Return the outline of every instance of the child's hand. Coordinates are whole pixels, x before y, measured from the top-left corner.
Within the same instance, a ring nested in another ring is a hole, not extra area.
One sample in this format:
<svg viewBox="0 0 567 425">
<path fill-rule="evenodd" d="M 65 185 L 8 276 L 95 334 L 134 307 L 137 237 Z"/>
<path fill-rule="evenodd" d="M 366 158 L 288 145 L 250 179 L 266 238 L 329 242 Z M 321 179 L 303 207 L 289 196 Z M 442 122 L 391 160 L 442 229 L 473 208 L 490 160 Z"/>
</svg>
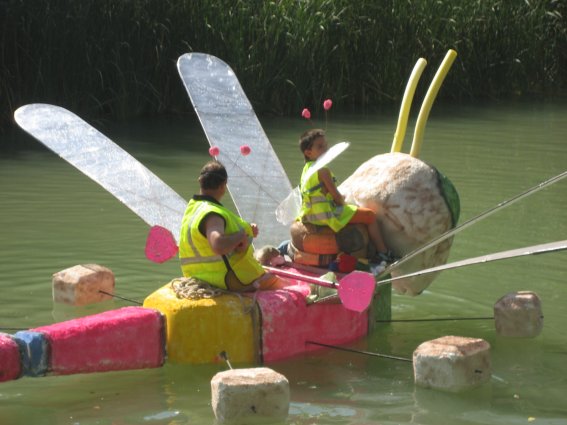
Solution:
<svg viewBox="0 0 567 425">
<path fill-rule="evenodd" d="M 256 223 L 250 223 L 251 228 L 254 239 L 255 238 L 257 237 L 259 233 L 259 229 Z"/>
<path fill-rule="evenodd" d="M 338 205 L 344 205 L 344 196 L 340 194 L 333 180 L 330 172 L 327 168 L 323 168 L 318 171 L 320 180 L 328 192 L 332 197 L 335 204 Z"/>
</svg>

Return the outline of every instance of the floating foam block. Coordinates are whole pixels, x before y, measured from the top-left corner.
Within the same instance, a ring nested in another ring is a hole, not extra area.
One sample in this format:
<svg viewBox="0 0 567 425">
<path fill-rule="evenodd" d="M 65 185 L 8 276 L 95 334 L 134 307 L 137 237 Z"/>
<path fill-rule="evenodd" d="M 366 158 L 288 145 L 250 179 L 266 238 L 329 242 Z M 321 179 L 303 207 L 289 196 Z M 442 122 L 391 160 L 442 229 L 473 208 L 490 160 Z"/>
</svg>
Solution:
<svg viewBox="0 0 567 425">
<path fill-rule="evenodd" d="M 540 334 L 543 327 L 543 317 L 541 303 L 539 297 L 534 292 L 526 291 L 519 291 L 521 292 L 510 293 L 499 299 L 495 304 L 494 309 L 495 327 L 498 334 L 510 337 L 534 337 Z"/>
<path fill-rule="evenodd" d="M 20 331 L 14 334 L 14 338 L 18 345 L 19 346 L 21 358 L 23 375 L 35 377 L 45 375 L 48 369 L 49 363 L 49 349 L 48 342 L 43 334 L 32 330 L 28 331 Z"/>
<path fill-rule="evenodd" d="M 38 328 L 32 330 L 42 333 L 48 341 L 50 348 L 50 362 L 49 371 L 58 375 L 160 367 L 165 361 L 164 342 L 164 319 L 158 311 L 140 307 L 126 307 L 123 308 Z"/>
<path fill-rule="evenodd" d="M 268 368 L 235 369 L 217 373 L 211 381 L 212 399 L 212 405 L 215 416 L 219 423 L 247 423 L 253 418 L 285 419 L 288 415 L 290 400 L 289 382 L 284 376 Z"/>
<path fill-rule="evenodd" d="M 20 353 L 18 345 L 16 341 L 6 334 L 0 333 L 0 382 L 17 379 L 21 375 L 22 369 Z"/>
<path fill-rule="evenodd" d="M 422 386 L 453 392 L 459 392 L 476 386 L 488 381 L 491 375 L 490 345 L 482 339 L 453 336 L 446 336 L 437 339 L 425 342 L 419 345 L 413 354 L 413 362 L 415 383 Z"/>
<path fill-rule="evenodd" d="M 147 297 L 144 301 L 144 306 L 157 309 L 166 316 L 167 325 L 166 344 L 169 361 L 176 363 L 190 363 L 194 364 L 219 362 L 218 354 L 222 351 L 226 351 L 233 362 L 255 362 L 259 360 L 259 321 L 257 310 L 252 300 L 245 296 L 226 294 L 218 297 L 198 300 L 178 299 L 169 283 Z"/>
<path fill-rule="evenodd" d="M 343 344 L 357 339 L 367 334 L 368 328 L 368 311 L 359 313 L 345 309 L 341 304 L 315 304 L 307 305 L 305 299 L 309 292 L 309 285 L 299 284 L 281 290 L 273 291 L 262 291 L 257 294 L 257 300 L 262 313 L 262 352 L 264 361 L 269 362 L 284 359 L 310 350 L 321 349 L 314 345 L 307 345 L 307 340 L 326 344 Z"/>
<path fill-rule="evenodd" d="M 77 265 L 54 274 L 52 280 L 52 289 L 54 302 L 64 303 L 77 306 L 90 304 L 111 299 L 111 296 L 98 292 L 102 290 L 109 293 L 114 293 L 115 281 L 114 275 L 110 269 L 96 264 L 88 264 L 86 265 Z"/>
</svg>

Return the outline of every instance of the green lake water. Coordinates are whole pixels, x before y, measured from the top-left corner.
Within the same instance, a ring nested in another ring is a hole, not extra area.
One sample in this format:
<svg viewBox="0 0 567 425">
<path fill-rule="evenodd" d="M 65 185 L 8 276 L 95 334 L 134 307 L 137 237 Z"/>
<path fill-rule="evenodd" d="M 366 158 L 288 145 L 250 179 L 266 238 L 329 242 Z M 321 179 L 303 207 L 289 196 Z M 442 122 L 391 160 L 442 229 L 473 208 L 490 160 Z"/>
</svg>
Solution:
<svg viewBox="0 0 567 425">
<path fill-rule="evenodd" d="M 495 301 L 512 291 L 533 290 L 541 297 L 545 319 L 543 332 L 534 339 L 510 339 L 497 335 L 492 320 L 448 321 L 380 324 L 370 337 L 350 345 L 354 348 L 408 358 L 420 343 L 446 335 L 483 338 L 490 343 L 493 373 L 490 383 L 466 393 L 452 394 L 415 387 L 411 363 L 329 350 L 323 350 L 268 365 L 290 379 L 292 405 L 286 424 L 567 424 L 567 251 L 485 264 L 443 272 L 420 297 L 392 296 L 393 319 L 471 318 L 492 316 Z M 10 148 L 0 151 L 0 331 L 14 332 L 131 304 L 117 300 L 80 309 L 52 303 L 51 274 L 76 264 L 97 263 L 111 268 L 116 275 L 116 293 L 139 301 L 180 273 L 177 261 L 156 265 L 143 257 L 148 226 L 96 183 L 22 133 L 6 141 Z M 567 103 L 535 103 L 433 106 L 420 158 L 436 167 L 452 180 L 461 197 L 461 223 L 549 178 L 567 170 Z M 168 364 L 160 369 L 22 379 L 0 383 L 0 424 L 211 424 L 215 421 L 210 404 L 210 379 L 226 365 L 185 366 Z M 450 261 L 531 245 L 567 239 L 567 178 L 462 231 L 454 240 Z M 196 120 L 175 118 L 95 126 L 139 160 L 187 200 L 197 189 L 196 177 L 202 164 L 208 159 L 208 145 Z M 371 115 L 341 116 L 331 114 L 328 127 L 330 143 L 348 139 L 352 145 L 331 166 L 341 181 L 370 156 L 389 151 L 397 119 L 397 111 Z M 294 186 L 297 182 L 303 162 L 295 140 L 307 128 L 305 120 L 289 119 L 260 119 Z M 409 150 L 414 127 L 411 121 L 403 151 Z"/>
</svg>

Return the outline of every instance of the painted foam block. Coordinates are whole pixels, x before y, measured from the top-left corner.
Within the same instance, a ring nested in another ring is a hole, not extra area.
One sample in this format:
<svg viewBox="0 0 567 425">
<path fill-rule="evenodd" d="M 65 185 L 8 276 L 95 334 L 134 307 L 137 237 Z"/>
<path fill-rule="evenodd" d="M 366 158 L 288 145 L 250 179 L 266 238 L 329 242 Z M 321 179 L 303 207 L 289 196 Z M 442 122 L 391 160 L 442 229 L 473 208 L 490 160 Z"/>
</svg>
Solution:
<svg viewBox="0 0 567 425">
<path fill-rule="evenodd" d="M 174 363 L 190 363 L 195 364 L 219 362 L 219 353 L 225 350 L 233 363 L 246 362 L 257 362 L 259 358 L 259 325 L 258 312 L 252 300 L 243 296 L 227 294 L 214 298 L 195 300 L 177 298 L 169 282 L 153 293 L 144 300 L 144 306 L 157 309 L 166 316 L 167 325 L 166 334 L 166 344 L 168 356 L 168 360 Z"/>
<path fill-rule="evenodd" d="M 33 377 L 44 376 L 48 370 L 49 364 L 49 347 L 48 342 L 43 334 L 32 330 L 28 331 L 21 331 L 14 334 L 14 338 L 19 347 L 21 358 L 23 375 Z"/>
<path fill-rule="evenodd" d="M 22 369 L 20 353 L 18 345 L 15 340 L 6 334 L 0 333 L 0 382 L 17 379 L 21 375 Z"/>
<path fill-rule="evenodd" d="M 262 354 L 264 362 L 269 362 L 284 359 L 306 351 L 304 325 L 307 314 L 306 293 L 286 288 L 274 291 L 261 291 L 257 293 L 257 302 L 262 313 Z"/>
<path fill-rule="evenodd" d="M 308 306 L 303 326 L 305 341 L 312 341 L 326 344 L 337 345 L 348 343 L 367 335 L 368 331 L 368 310 L 361 313 L 345 309 L 342 304 L 313 304 Z M 305 347 L 311 350 L 320 349 L 320 347 L 308 344 Z"/>
<path fill-rule="evenodd" d="M 291 287 L 275 291 L 261 291 L 256 297 L 262 313 L 262 350 L 264 362 L 269 362 L 284 359 L 311 350 L 318 348 L 314 345 L 307 345 L 306 341 L 311 341 L 329 344 L 340 344 L 352 341 L 366 335 L 368 330 L 368 312 L 358 313 L 346 309 L 340 304 L 315 304 L 307 305 L 305 297 L 309 294 L 305 291 L 308 285 Z"/>
<path fill-rule="evenodd" d="M 101 290 L 108 293 L 114 293 L 115 281 L 114 275 L 110 269 L 96 264 L 87 264 L 85 265 L 77 265 L 66 269 L 54 274 L 52 280 L 52 290 L 54 302 L 64 303 L 77 306 L 86 305 L 103 301 L 110 300 L 111 296 L 100 292 Z"/>
<path fill-rule="evenodd" d="M 49 372 L 59 375 L 161 367 L 165 361 L 164 342 L 164 319 L 158 311 L 141 307 L 126 307 L 123 308 L 38 328 L 32 330 L 44 334 L 49 343 L 51 354 Z"/>
</svg>

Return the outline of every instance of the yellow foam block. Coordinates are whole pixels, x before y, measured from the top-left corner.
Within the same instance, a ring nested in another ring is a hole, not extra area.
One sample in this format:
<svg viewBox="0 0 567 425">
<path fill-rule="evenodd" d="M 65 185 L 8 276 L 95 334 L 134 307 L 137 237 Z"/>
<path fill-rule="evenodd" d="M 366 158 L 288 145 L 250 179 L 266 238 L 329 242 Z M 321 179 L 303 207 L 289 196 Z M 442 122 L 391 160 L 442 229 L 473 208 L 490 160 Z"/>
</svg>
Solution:
<svg viewBox="0 0 567 425">
<path fill-rule="evenodd" d="M 166 316 L 166 349 L 169 361 L 176 363 L 213 363 L 218 361 L 220 352 L 225 351 L 232 362 L 257 362 L 259 353 L 258 345 L 259 341 L 258 320 L 252 317 L 258 317 L 257 309 L 250 298 L 243 296 L 224 294 L 218 297 L 198 300 L 178 299 L 169 283 L 147 297 L 144 301 L 143 306 L 156 309 Z"/>
</svg>

